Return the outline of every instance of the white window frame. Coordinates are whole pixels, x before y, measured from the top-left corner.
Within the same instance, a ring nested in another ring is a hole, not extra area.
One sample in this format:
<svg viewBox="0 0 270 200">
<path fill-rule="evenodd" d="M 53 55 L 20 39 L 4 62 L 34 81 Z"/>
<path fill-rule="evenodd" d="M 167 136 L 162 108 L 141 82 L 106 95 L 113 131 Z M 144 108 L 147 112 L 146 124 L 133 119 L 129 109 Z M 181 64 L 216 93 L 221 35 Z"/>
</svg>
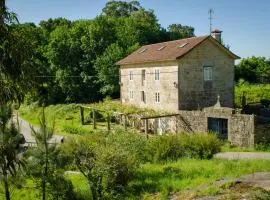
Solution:
<svg viewBox="0 0 270 200">
<path fill-rule="evenodd" d="M 134 73 L 131 69 L 131 71 L 129 71 L 129 79 L 130 81 L 134 80 Z"/>
<path fill-rule="evenodd" d="M 130 100 L 133 100 L 134 98 L 134 91 L 129 91 L 129 96 Z"/>
<path fill-rule="evenodd" d="M 160 92 L 156 92 L 155 95 L 155 101 L 156 103 L 160 103 Z"/>
<path fill-rule="evenodd" d="M 212 81 L 213 79 L 213 67 L 211 66 L 203 66 L 203 77 L 204 81 Z"/>
<path fill-rule="evenodd" d="M 159 81 L 160 79 L 160 69 L 155 69 L 154 74 L 154 79 L 155 81 Z"/>
</svg>

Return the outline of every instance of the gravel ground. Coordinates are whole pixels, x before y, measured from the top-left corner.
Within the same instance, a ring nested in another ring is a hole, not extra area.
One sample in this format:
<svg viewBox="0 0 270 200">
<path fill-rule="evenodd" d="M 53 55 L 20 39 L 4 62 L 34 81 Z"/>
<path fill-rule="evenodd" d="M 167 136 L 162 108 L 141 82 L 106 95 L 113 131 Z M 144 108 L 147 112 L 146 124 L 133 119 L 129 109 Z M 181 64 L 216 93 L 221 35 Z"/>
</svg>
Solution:
<svg viewBox="0 0 270 200">
<path fill-rule="evenodd" d="M 270 153 L 266 152 L 221 152 L 223 153 L 218 153 L 214 155 L 214 158 L 229 159 L 229 160 L 246 159 L 270 159 Z"/>
<path fill-rule="evenodd" d="M 32 131 L 30 127 L 30 124 L 26 121 L 22 119 L 18 116 L 18 120 L 17 121 L 17 116 L 16 113 L 13 117 L 13 121 L 15 124 L 16 126 L 18 123 L 16 122 L 19 122 L 19 131 L 23 134 L 25 139 L 26 143 L 36 143 L 35 140 L 35 139 L 32 134 Z M 52 143 L 61 143 L 64 137 L 56 134 L 54 134 L 52 138 L 49 142 Z M 37 130 L 39 128 L 34 126 L 34 129 Z"/>
</svg>

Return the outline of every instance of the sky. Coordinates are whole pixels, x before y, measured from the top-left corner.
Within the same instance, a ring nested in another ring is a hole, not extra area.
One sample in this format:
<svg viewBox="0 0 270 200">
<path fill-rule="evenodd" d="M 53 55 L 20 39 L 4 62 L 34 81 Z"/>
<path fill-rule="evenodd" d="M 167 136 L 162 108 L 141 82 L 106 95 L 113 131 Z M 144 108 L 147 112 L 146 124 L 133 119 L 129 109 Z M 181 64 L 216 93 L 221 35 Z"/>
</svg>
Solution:
<svg viewBox="0 0 270 200">
<path fill-rule="evenodd" d="M 213 27 L 223 31 L 222 38 L 225 44 L 229 45 L 231 51 L 243 58 L 254 56 L 263 56 L 270 59 L 270 0 L 139 0 L 140 4 L 147 9 L 153 9 L 157 17 L 159 23 L 162 27 L 167 28 L 169 24 L 178 23 L 195 27 L 195 36 L 205 35 L 209 35 L 209 16 L 208 11 L 211 7 L 214 11 L 213 20 Z M 46 20 L 50 18 L 64 17 L 70 20 L 85 19 L 92 19 L 101 13 L 102 9 L 108 0 L 6 0 L 7 5 L 10 10 L 18 14 L 20 23 L 29 22 L 33 22 L 37 24 L 42 20 Z"/>
</svg>

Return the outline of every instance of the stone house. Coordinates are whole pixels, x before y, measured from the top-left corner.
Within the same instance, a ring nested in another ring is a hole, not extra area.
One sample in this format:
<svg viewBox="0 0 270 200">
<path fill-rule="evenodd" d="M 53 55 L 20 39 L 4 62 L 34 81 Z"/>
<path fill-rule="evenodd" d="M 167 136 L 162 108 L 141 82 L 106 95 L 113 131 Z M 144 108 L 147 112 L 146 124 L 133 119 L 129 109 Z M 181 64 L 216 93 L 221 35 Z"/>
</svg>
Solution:
<svg viewBox="0 0 270 200">
<path fill-rule="evenodd" d="M 117 63 L 120 67 L 121 101 L 124 104 L 133 104 L 140 107 L 146 107 L 154 109 L 161 109 L 174 112 L 181 110 L 198 110 L 196 109 L 212 106 L 217 102 L 217 97 L 220 96 L 220 101 L 222 106 L 234 108 L 234 60 L 240 58 L 227 49 L 220 43 L 221 37 L 221 31 L 216 30 L 212 32 L 212 36 L 202 36 L 148 45 L 143 46 L 128 56 Z"/>
<path fill-rule="evenodd" d="M 165 110 L 176 114 L 172 117 L 160 116 L 142 118 L 144 130 L 152 129 L 151 131 L 159 134 L 184 131 L 187 132 L 216 132 L 223 139 L 227 139 L 237 146 L 248 147 L 252 147 L 263 138 L 265 138 L 270 141 L 270 124 L 261 124 L 256 115 L 244 114 L 237 112 L 234 108 L 234 61 L 240 58 L 221 44 L 221 31 L 215 29 L 210 36 L 202 36 L 148 45 L 142 47 L 117 63 L 120 67 L 121 102 L 124 104 L 132 104 L 143 108 L 145 107 L 160 110 Z"/>
</svg>

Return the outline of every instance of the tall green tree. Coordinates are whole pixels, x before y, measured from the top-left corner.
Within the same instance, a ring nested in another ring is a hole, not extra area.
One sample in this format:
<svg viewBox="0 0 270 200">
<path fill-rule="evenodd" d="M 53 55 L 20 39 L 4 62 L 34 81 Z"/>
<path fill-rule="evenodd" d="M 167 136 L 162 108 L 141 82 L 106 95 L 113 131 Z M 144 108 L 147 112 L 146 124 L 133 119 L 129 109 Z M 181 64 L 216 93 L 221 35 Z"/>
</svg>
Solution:
<svg viewBox="0 0 270 200">
<path fill-rule="evenodd" d="M 0 104 L 0 181 L 3 182 L 4 189 L 5 195 L 6 200 L 10 200 L 9 181 L 9 177 L 12 176 L 14 177 L 20 169 L 21 167 L 25 167 L 25 164 L 19 154 L 21 150 L 20 148 L 20 144 L 22 140 L 21 136 L 11 121 L 12 115 L 12 111 L 11 106 L 3 105 Z"/>
<path fill-rule="evenodd" d="M 237 82 L 240 78 L 241 78 L 251 83 L 269 83 L 270 79 L 270 67 L 269 60 L 268 60 L 264 57 L 257 57 L 253 56 L 241 60 L 239 64 L 235 66 L 235 78 Z"/>
<path fill-rule="evenodd" d="M 36 185 L 40 188 L 42 200 L 51 199 L 61 199 L 66 200 L 75 199 L 73 191 L 72 183 L 64 178 L 64 171 L 61 169 L 63 166 L 60 167 L 58 162 L 59 154 L 59 149 L 56 144 L 53 140 L 54 128 L 54 120 L 50 127 L 45 115 L 45 110 L 43 107 L 41 115 L 39 119 L 40 126 L 38 130 L 31 127 L 36 143 L 36 148 L 33 148 L 29 154 L 30 156 L 31 162 L 29 162 L 28 167 L 29 174 L 40 182 Z"/>
<path fill-rule="evenodd" d="M 143 9 L 138 1 L 132 1 L 128 2 L 122 1 L 117 1 L 111 0 L 113 1 L 108 1 L 105 6 L 102 10 L 102 14 L 113 17 L 127 17 L 131 15 L 131 13 L 132 13 L 141 9 Z"/>
<path fill-rule="evenodd" d="M 168 29 L 169 39 L 171 40 L 175 40 L 179 39 L 192 37 L 195 36 L 194 33 L 194 28 L 190 26 L 186 26 L 179 24 L 173 24 L 169 25 Z"/>
</svg>

